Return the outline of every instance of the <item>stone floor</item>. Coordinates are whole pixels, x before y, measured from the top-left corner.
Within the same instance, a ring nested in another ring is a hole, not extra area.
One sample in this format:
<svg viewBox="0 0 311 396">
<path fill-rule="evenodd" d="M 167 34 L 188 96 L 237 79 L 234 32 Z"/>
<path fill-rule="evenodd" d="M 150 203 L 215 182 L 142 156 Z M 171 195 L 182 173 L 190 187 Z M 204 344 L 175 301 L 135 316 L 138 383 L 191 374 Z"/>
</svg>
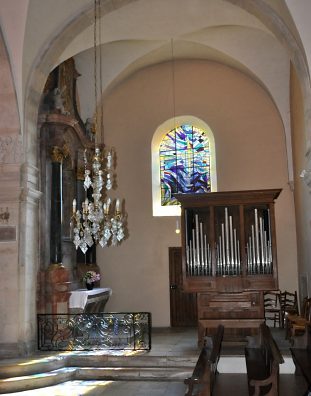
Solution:
<svg viewBox="0 0 311 396">
<path fill-rule="evenodd" d="M 12 393 L 10 395 L 36 396 L 40 395 L 59 396 L 80 396 L 84 395 L 125 396 L 181 396 L 185 394 L 186 388 L 181 379 L 170 378 L 170 381 L 163 380 L 151 381 L 134 380 L 128 381 L 78 380 L 68 381 L 60 384 L 39 389 Z M 219 375 L 216 381 L 213 396 L 223 396 L 227 395 L 242 396 L 248 396 L 244 359 L 244 343 L 224 342 L 219 363 Z M 160 356 L 172 357 L 181 356 L 190 362 L 199 352 L 197 347 L 196 328 L 170 329 L 154 329 L 152 336 L 152 350 L 147 352 L 148 356 Z M 281 367 L 280 384 L 280 396 L 302 396 L 306 390 L 306 385 L 302 377 L 298 377 L 293 374 L 294 367 L 290 358 L 289 345 L 285 339 L 283 331 L 279 329 L 271 329 L 286 361 Z"/>
<path fill-rule="evenodd" d="M 77 396 L 88 395 L 97 396 L 101 395 L 108 396 L 184 396 L 186 388 L 182 382 L 136 381 L 72 381 L 45 388 L 13 393 L 9 395 L 24 396 Z M 215 386 L 213 396 L 225 396 L 229 395 L 236 396 L 248 396 L 247 387 L 247 383 L 245 375 L 239 374 L 232 374 L 226 373 L 218 376 Z M 280 376 L 280 396 L 304 396 L 306 389 L 306 385 L 302 378 L 297 379 L 293 378 L 293 374 L 284 374 Z"/>
</svg>

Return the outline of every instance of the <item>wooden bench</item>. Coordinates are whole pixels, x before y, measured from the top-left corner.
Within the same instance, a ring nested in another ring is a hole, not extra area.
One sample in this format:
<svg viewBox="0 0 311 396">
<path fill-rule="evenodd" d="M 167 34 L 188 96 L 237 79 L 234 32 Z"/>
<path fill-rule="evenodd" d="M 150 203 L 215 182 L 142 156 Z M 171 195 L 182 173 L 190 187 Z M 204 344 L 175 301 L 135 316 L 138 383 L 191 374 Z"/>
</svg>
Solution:
<svg viewBox="0 0 311 396">
<path fill-rule="evenodd" d="M 205 337 L 205 344 L 202 348 L 197 362 L 192 374 L 192 376 L 184 380 L 184 384 L 188 385 L 188 389 L 185 396 L 211 396 L 213 387 L 215 379 L 217 372 L 217 365 L 219 360 L 224 331 L 223 325 L 219 325 L 215 335 L 211 337 Z"/>
<path fill-rule="evenodd" d="M 279 393 L 279 364 L 284 362 L 283 358 L 276 343 L 271 334 L 269 327 L 264 322 L 260 325 L 258 337 L 248 337 L 249 342 L 245 349 L 245 355 L 247 371 L 249 394 L 251 396 L 267 395 L 268 396 L 277 396 Z"/>
<path fill-rule="evenodd" d="M 307 395 L 311 394 L 311 325 L 307 325 L 304 335 L 295 337 L 292 338 L 293 346 L 294 347 L 290 348 L 293 360 L 296 368 L 295 373 L 297 375 L 303 375 L 308 385 L 308 389 L 305 394 Z"/>
</svg>

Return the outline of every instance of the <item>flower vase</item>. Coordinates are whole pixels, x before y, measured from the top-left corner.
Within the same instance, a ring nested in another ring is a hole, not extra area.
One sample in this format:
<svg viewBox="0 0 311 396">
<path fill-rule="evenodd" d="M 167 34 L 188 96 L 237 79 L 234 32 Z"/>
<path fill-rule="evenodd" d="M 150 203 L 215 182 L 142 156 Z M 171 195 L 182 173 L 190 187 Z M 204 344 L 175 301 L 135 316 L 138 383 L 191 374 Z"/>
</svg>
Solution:
<svg viewBox="0 0 311 396">
<path fill-rule="evenodd" d="M 94 287 L 94 282 L 87 282 L 85 283 L 86 285 L 86 289 L 88 290 L 92 290 Z"/>
</svg>

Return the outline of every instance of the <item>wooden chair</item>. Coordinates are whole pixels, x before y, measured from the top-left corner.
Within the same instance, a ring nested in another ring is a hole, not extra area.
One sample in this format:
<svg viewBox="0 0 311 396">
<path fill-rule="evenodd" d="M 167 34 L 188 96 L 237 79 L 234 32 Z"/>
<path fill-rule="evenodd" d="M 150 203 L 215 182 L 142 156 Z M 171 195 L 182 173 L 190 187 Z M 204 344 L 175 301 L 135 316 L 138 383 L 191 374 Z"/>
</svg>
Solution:
<svg viewBox="0 0 311 396">
<path fill-rule="evenodd" d="M 278 327 L 282 327 L 282 314 L 280 298 L 280 292 L 278 291 L 267 291 L 265 292 L 264 293 L 264 311 L 266 324 L 268 320 L 274 321 L 273 322 L 275 328 L 278 323 Z"/>
<path fill-rule="evenodd" d="M 282 314 L 282 327 L 284 327 L 286 322 L 286 319 L 288 315 L 299 315 L 298 305 L 297 292 L 297 290 L 293 293 L 286 291 L 280 293 L 280 299 Z"/>
<path fill-rule="evenodd" d="M 284 319 L 285 323 L 285 338 L 288 339 L 290 338 L 291 334 L 291 327 L 294 322 L 301 319 L 302 317 L 304 318 L 306 314 L 306 308 L 307 298 L 306 296 L 303 300 L 301 310 L 301 316 L 298 311 L 298 313 L 288 313 L 285 317 Z"/>
<path fill-rule="evenodd" d="M 287 315 L 286 320 L 286 332 L 287 338 L 296 337 L 294 336 L 300 335 L 304 333 L 307 325 L 311 323 L 311 298 L 305 298 L 303 302 L 302 311 L 301 310 L 301 315 L 289 314 Z"/>
</svg>

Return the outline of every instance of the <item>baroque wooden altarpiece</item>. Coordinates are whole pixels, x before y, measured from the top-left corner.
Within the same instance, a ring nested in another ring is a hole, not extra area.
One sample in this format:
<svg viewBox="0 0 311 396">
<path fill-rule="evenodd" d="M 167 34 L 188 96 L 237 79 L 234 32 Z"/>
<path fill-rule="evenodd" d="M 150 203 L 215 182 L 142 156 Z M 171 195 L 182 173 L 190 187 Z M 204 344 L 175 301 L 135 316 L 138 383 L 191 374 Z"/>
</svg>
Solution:
<svg viewBox="0 0 311 396">
<path fill-rule="evenodd" d="M 41 183 L 40 187 L 42 194 L 40 216 L 40 270 L 38 276 L 38 291 L 37 308 L 39 313 L 66 313 L 68 309 L 68 303 L 70 291 L 79 287 L 82 275 L 87 269 L 100 270 L 96 264 L 96 249 L 91 247 L 85 255 L 79 250 L 77 252 L 72 242 L 70 224 L 73 198 L 77 198 L 78 208 L 85 197 L 85 192 L 83 187 L 84 173 L 84 150 L 94 148 L 94 136 L 92 122 L 88 120 L 82 121 L 79 113 L 76 86 L 76 82 L 79 75 L 75 68 L 74 60 L 71 58 L 64 62 L 52 71 L 45 85 L 41 100 L 38 121 L 38 127 L 40 139 L 40 165 Z"/>
</svg>

